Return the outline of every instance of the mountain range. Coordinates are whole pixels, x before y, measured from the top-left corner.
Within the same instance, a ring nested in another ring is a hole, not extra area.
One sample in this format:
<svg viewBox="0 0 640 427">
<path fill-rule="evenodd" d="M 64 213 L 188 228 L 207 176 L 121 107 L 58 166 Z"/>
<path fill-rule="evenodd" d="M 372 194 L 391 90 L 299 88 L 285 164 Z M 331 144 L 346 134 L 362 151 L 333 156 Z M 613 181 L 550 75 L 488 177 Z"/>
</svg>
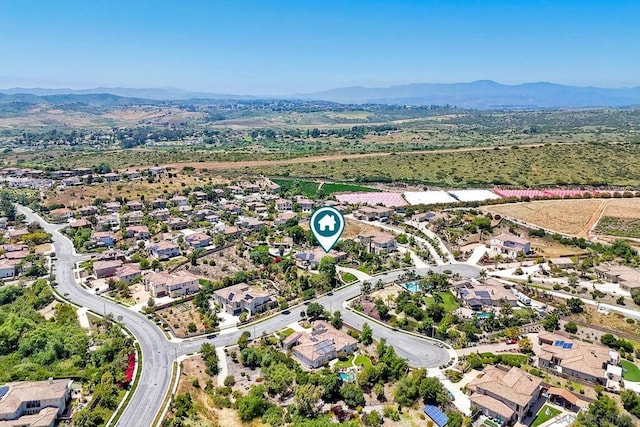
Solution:
<svg viewBox="0 0 640 427">
<path fill-rule="evenodd" d="M 49 103 L 82 102 L 112 105 L 141 104 L 147 103 L 155 104 L 161 101 L 197 101 L 208 100 L 294 99 L 326 101 L 348 104 L 427 105 L 450 105 L 462 108 L 485 109 L 504 108 L 508 109 L 527 108 L 574 108 L 597 107 L 623 107 L 640 105 L 640 87 L 620 88 L 607 88 L 572 86 L 543 82 L 507 85 L 488 80 L 482 80 L 474 82 L 445 84 L 419 83 L 380 88 L 371 88 L 359 86 L 338 88 L 321 92 L 272 97 L 201 92 L 191 92 L 173 88 L 154 88 L 140 89 L 116 87 L 112 88 L 105 87 L 79 90 L 67 89 L 21 88 L 0 89 L 0 102 L 35 102 L 39 100 Z"/>
</svg>

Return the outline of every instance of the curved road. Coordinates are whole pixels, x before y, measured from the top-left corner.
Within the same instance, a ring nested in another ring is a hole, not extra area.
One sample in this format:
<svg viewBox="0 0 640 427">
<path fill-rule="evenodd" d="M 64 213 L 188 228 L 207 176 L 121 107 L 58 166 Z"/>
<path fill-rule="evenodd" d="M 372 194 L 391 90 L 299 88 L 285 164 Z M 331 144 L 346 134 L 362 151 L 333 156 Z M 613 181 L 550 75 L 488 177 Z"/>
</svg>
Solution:
<svg viewBox="0 0 640 427">
<path fill-rule="evenodd" d="M 219 347 L 235 344 L 243 331 L 249 331 L 253 337 L 278 331 L 300 318 L 300 312 L 305 309 L 304 305 L 292 308 L 287 313 L 283 313 L 227 334 L 222 334 L 210 339 L 203 337 L 185 340 L 178 343 L 168 341 L 162 331 L 151 321 L 141 314 L 102 298 L 77 285 L 73 273 L 74 263 L 88 259 L 76 254 L 71 241 L 59 232 L 64 225 L 49 224 L 28 208 L 17 205 L 18 210 L 25 215 L 29 222 L 37 221 L 47 231 L 52 233 L 56 257 L 55 266 L 57 287 L 70 301 L 99 313 L 110 313 L 128 328 L 138 341 L 142 351 L 142 370 L 138 386 L 116 425 L 123 426 L 151 426 L 156 415 L 160 411 L 165 396 L 171 385 L 172 363 L 178 356 L 198 352 L 205 341 Z M 407 359 L 411 366 L 430 368 L 445 364 L 449 359 L 448 351 L 427 340 L 369 321 L 374 337 L 386 339 L 388 343 L 393 345 L 398 355 Z M 359 329 L 367 320 L 346 308 L 345 302 L 359 294 L 361 281 L 314 300 L 332 312 L 339 310 L 345 323 Z M 465 277 L 474 277 L 479 273 L 476 267 L 463 264 L 451 264 L 431 268 L 439 273 L 446 268 Z M 372 280 L 381 280 L 387 283 L 398 279 L 405 271 L 395 271 L 376 276 Z M 417 274 L 425 274 L 430 269 L 418 269 Z"/>
</svg>

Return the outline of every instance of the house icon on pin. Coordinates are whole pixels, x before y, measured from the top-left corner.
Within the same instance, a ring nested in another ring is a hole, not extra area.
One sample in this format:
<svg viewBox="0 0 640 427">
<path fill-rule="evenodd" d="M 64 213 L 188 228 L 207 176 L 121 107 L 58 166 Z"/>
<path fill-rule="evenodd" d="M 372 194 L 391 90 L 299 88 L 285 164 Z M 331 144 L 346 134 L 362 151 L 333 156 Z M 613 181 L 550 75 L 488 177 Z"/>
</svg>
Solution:
<svg viewBox="0 0 640 427">
<path fill-rule="evenodd" d="M 336 223 L 336 219 L 334 215 L 330 214 L 325 214 L 318 222 L 319 227 L 320 231 L 324 232 L 328 231 L 331 232 L 335 231 Z"/>
</svg>

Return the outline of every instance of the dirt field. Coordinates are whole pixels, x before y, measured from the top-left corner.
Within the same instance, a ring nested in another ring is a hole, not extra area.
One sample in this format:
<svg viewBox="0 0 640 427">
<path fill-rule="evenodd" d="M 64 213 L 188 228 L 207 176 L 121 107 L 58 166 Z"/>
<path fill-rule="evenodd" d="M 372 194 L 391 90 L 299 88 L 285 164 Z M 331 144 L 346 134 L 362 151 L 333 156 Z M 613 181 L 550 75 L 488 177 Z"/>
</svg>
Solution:
<svg viewBox="0 0 640 427">
<path fill-rule="evenodd" d="M 491 212 L 518 219 L 529 224 L 538 226 L 566 234 L 585 236 L 592 225 L 598 220 L 600 210 L 606 205 L 606 201 L 601 199 L 587 199 L 583 200 L 559 200 L 539 201 L 510 204 L 485 206 L 485 209 Z"/>
<path fill-rule="evenodd" d="M 193 321 L 196 325 L 197 329 L 195 333 L 199 333 L 205 331 L 200 314 L 190 301 L 156 311 L 156 315 L 160 316 L 169 326 L 177 337 L 186 337 L 192 334 L 187 331 L 187 325 Z"/>
<path fill-rule="evenodd" d="M 640 219 L 640 198 L 621 198 L 618 199 L 555 200 L 527 202 L 511 204 L 486 206 L 485 209 L 491 212 L 515 218 L 530 224 L 553 230 L 562 233 L 586 238 L 599 233 L 592 231 L 601 217 L 611 217 L 626 220 Z"/>
<path fill-rule="evenodd" d="M 532 238 L 531 241 L 531 245 L 537 255 L 548 257 L 548 258 L 574 256 L 579 256 L 585 252 L 576 247 L 566 246 L 558 243 L 554 241 L 536 238 Z"/>
<path fill-rule="evenodd" d="M 251 261 L 249 257 L 249 252 L 245 251 L 242 257 L 239 256 L 236 245 L 210 254 L 198 259 L 198 265 L 194 266 L 187 264 L 180 269 L 187 269 L 194 274 L 201 276 L 213 281 L 218 280 L 224 277 L 232 275 L 239 271 L 248 271 L 257 270 L 257 268 Z M 210 265 L 213 260 L 214 265 Z"/>
<path fill-rule="evenodd" d="M 61 203 L 70 208 L 75 208 L 93 204 L 95 197 L 111 201 L 117 196 L 131 200 L 140 200 L 142 196 L 147 200 L 159 197 L 167 197 L 176 192 L 180 192 L 186 187 L 202 186 L 206 184 L 221 182 L 220 178 L 201 174 L 191 175 L 180 174 L 173 178 L 164 177 L 159 182 L 149 183 L 145 180 L 126 182 L 103 183 L 58 189 L 54 189 L 46 193 L 44 203 L 46 205 Z"/>
</svg>

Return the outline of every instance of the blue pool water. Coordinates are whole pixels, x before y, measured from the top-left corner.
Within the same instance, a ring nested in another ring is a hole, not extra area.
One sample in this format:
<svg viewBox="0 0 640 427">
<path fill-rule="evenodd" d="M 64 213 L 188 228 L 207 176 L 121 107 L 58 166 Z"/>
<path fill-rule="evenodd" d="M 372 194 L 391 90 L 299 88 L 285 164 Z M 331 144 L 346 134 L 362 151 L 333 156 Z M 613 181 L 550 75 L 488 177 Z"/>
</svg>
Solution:
<svg viewBox="0 0 640 427">
<path fill-rule="evenodd" d="M 402 285 L 405 289 L 411 292 L 418 292 L 419 290 L 419 286 L 418 282 L 409 282 Z"/>
<path fill-rule="evenodd" d="M 476 316 L 479 319 L 487 319 L 491 316 L 490 315 L 489 313 L 484 313 L 484 312 L 482 313 L 477 313 Z"/>
<path fill-rule="evenodd" d="M 352 382 L 355 378 L 355 374 L 352 372 L 341 372 L 339 375 L 342 380 L 348 382 Z"/>
</svg>

